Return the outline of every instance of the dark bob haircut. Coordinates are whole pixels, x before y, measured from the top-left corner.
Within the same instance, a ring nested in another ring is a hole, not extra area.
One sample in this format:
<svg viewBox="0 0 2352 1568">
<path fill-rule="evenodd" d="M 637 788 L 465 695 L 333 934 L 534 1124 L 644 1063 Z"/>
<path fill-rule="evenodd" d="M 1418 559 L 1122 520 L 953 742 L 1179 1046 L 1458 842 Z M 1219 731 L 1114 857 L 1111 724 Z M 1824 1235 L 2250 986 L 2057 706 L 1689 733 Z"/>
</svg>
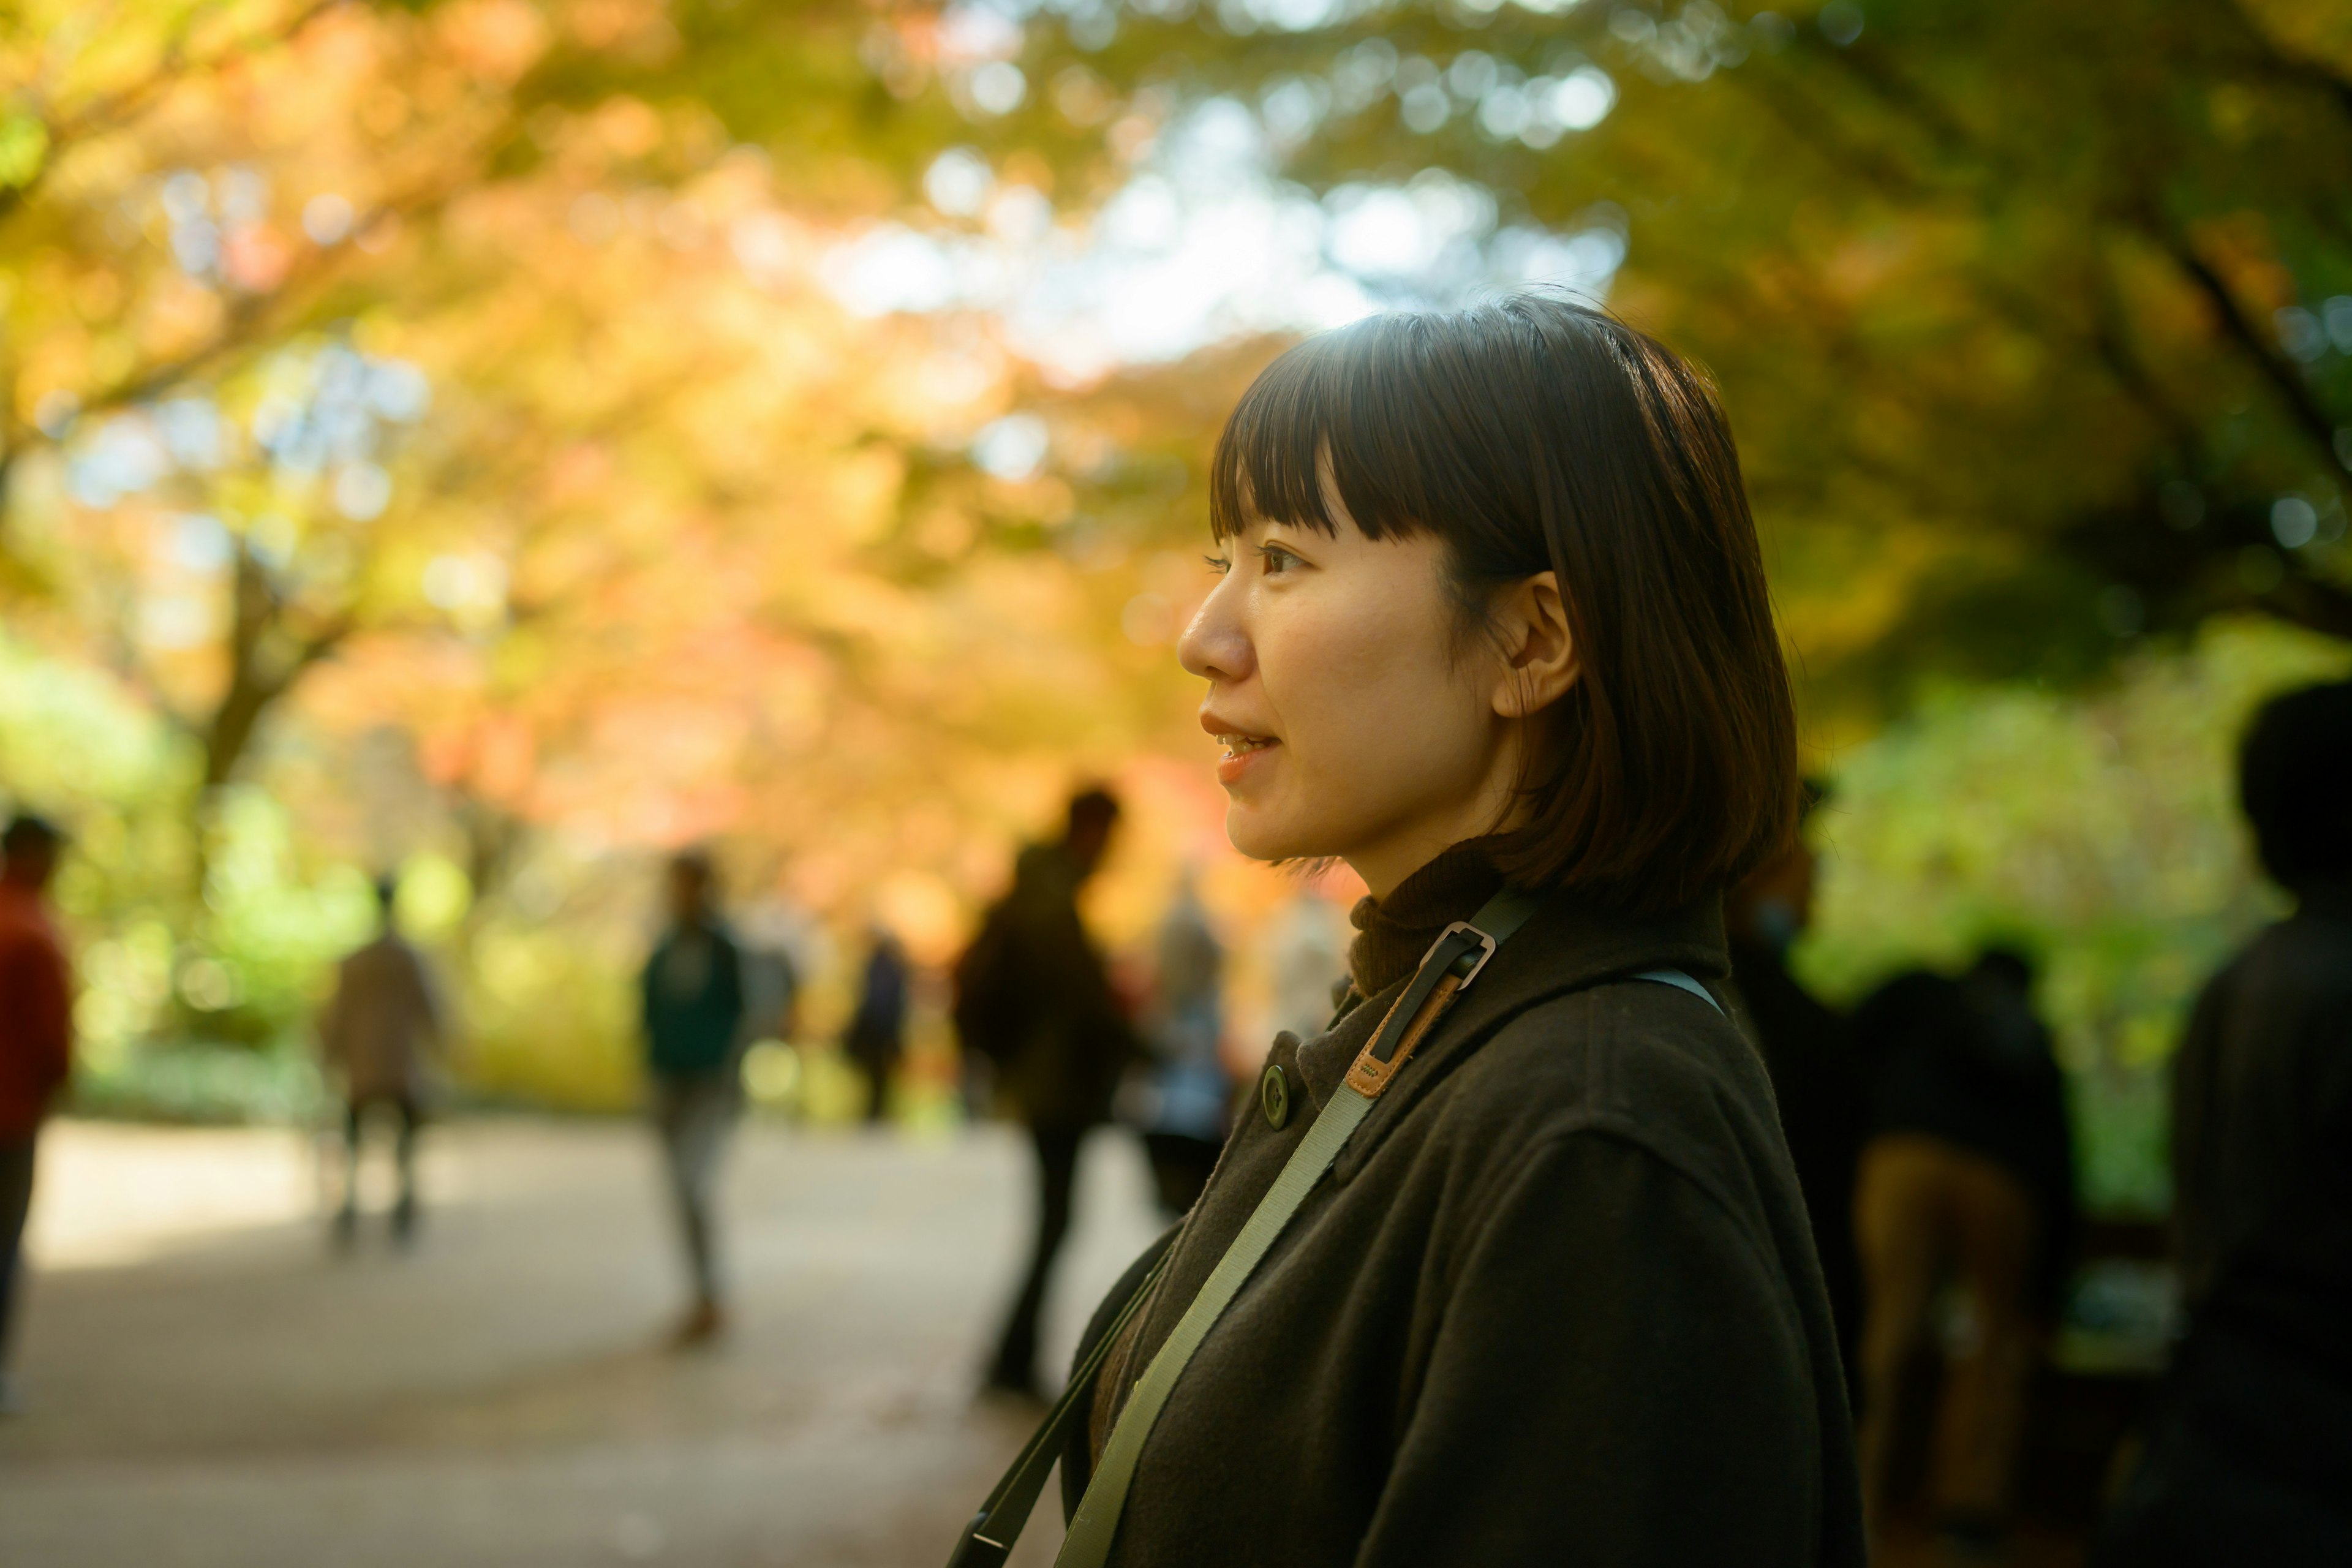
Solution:
<svg viewBox="0 0 2352 1568">
<path fill-rule="evenodd" d="M 1220 440 L 1211 474 L 1211 526 L 1223 539 L 1256 517 L 1328 532 L 1336 528 L 1322 474 L 1358 528 L 1373 539 L 1427 531 L 1443 541 L 1468 626 L 1479 626 L 1494 590 L 1548 570 L 1557 574 L 1581 673 L 1553 707 L 1521 783 L 1521 824 L 1495 841 L 1497 866 L 1521 887 L 1575 887 L 1610 903 L 1643 911 L 1675 907 L 1727 885 L 1789 840 L 1800 804 L 1792 701 L 1733 440 L 1709 382 L 1664 346 L 1601 311 L 1554 297 L 1517 296 L 1457 312 L 1377 316 L 1302 343 L 1276 359 L 1243 395 Z"/>
<path fill-rule="evenodd" d="M 2299 893 L 2315 885 L 2352 881 L 2352 680 L 2304 688 L 2272 699 L 2259 710 L 2243 742 L 2240 762 L 2241 802 L 2255 835 L 2260 859 L 2273 879 Z"/>
</svg>

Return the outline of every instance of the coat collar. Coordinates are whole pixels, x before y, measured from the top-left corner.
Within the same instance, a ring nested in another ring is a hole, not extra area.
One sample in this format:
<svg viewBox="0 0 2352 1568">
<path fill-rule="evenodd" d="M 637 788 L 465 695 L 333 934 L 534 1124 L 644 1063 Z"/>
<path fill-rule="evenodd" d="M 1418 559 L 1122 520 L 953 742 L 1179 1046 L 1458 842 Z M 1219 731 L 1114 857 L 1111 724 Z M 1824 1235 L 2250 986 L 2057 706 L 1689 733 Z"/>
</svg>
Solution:
<svg viewBox="0 0 2352 1568">
<path fill-rule="evenodd" d="M 1601 905 L 1570 890 L 1549 894 L 1523 928 L 1505 944 L 1448 1011 L 1367 1119 L 1381 1126 L 1393 1122 L 1460 1058 L 1474 1050 L 1502 1024 L 1534 1005 L 1608 978 L 1666 966 L 1679 969 L 1704 982 L 1723 980 L 1729 973 L 1719 899 L 1712 896 L 1660 915 L 1636 915 Z M 1346 1015 L 1329 1031 L 1299 1045 L 1297 1059 L 1310 1107 L 1319 1112 L 1358 1054 L 1410 981 L 1410 969 Z M 1349 1168 L 1362 1151 L 1353 1148 L 1340 1163 Z M 1350 1143 L 1369 1146 L 1368 1128 Z"/>
</svg>

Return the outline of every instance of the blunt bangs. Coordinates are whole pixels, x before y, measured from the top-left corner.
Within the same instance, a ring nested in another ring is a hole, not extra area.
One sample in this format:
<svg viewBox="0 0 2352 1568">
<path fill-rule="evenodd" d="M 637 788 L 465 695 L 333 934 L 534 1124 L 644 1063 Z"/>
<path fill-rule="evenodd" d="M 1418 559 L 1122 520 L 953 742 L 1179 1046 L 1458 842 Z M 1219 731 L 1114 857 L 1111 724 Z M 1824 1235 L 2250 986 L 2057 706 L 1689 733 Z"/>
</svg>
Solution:
<svg viewBox="0 0 2352 1568">
<path fill-rule="evenodd" d="M 1428 412 L 1412 395 L 1411 346 L 1402 341 L 1425 316 L 1376 317 L 1301 343 L 1276 359 L 1249 387 L 1232 414 L 1214 454 L 1210 479 L 1210 520 L 1213 537 L 1221 541 L 1239 533 L 1254 516 L 1328 534 L 1336 529 L 1319 471 L 1327 455 L 1339 500 L 1362 532 L 1374 540 L 1420 529 L 1433 500 L 1416 464 L 1411 426 Z"/>
<path fill-rule="evenodd" d="M 1224 540 L 1257 518 L 1329 533 L 1337 529 L 1322 475 L 1360 531 L 1374 539 L 1428 531 L 1443 541 L 1455 591 L 1475 617 L 1493 589 L 1549 570 L 1557 574 L 1581 671 L 1570 691 L 1543 713 L 1520 787 L 1519 825 L 1495 841 L 1496 860 L 1511 879 L 1528 888 L 1575 887 L 1625 908 L 1661 910 L 1720 889 L 1789 842 L 1799 804 L 1793 706 L 1732 436 L 1710 383 L 1665 347 L 1596 309 L 1536 294 L 1455 311 L 1373 317 L 1299 344 L 1275 360 L 1241 397 L 1221 437 L 1209 475 L 1212 531 Z"/>
</svg>

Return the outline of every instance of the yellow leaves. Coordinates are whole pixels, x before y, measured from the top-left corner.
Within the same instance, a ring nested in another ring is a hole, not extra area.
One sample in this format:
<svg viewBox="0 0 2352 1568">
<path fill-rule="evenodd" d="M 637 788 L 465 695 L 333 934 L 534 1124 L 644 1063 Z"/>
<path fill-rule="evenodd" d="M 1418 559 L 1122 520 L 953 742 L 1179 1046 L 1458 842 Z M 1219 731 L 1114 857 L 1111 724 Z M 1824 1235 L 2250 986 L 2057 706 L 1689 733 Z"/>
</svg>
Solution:
<svg viewBox="0 0 2352 1568">
<path fill-rule="evenodd" d="M 504 87 L 514 83 L 540 59 L 550 41 L 550 28 L 537 9 L 526 0 L 461 0 L 439 8 L 434 15 L 436 40 L 442 50 L 469 76 L 485 84 Z"/>
<path fill-rule="evenodd" d="M 658 0 L 572 0 L 562 10 L 563 26 L 573 37 L 591 50 L 614 53 L 642 63 L 653 63 L 675 54 L 680 39 Z"/>
<path fill-rule="evenodd" d="M 160 360 L 176 359 L 215 337 L 221 326 L 225 307 L 219 294 L 191 279 L 174 274 L 153 282 L 142 302 L 135 331 L 142 349 L 150 357 Z"/>
<path fill-rule="evenodd" d="M 621 94 L 606 100 L 593 113 L 590 121 L 594 136 L 613 155 L 626 159 L 643 158 L 661 142 L 663 129 L 661 116 L 640 100 Z"/>
</svg>

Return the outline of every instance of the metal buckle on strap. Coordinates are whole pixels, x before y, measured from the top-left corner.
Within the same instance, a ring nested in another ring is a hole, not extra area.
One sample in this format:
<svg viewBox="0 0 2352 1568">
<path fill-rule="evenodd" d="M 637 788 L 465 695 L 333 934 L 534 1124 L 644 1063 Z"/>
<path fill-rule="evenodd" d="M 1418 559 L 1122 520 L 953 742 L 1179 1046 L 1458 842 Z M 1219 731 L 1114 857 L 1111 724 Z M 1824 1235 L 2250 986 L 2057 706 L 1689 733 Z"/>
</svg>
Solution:
<svg viewBox="0 0 2352 1568">
<path fill-rule="evenodd" d="M 1471 937 L 1480 945 L 1475 962 L 1469 970 L 1459 977 L 1455 991 L 1466 988 L 1496 953 L 1498 945 L 1495 938 L 1466 921 L 1455 921 L 1446 927 L 1425 952 L 1421 963 L 1426 965 L 1447 941 L 1458 933 Z"/>
</svg>

